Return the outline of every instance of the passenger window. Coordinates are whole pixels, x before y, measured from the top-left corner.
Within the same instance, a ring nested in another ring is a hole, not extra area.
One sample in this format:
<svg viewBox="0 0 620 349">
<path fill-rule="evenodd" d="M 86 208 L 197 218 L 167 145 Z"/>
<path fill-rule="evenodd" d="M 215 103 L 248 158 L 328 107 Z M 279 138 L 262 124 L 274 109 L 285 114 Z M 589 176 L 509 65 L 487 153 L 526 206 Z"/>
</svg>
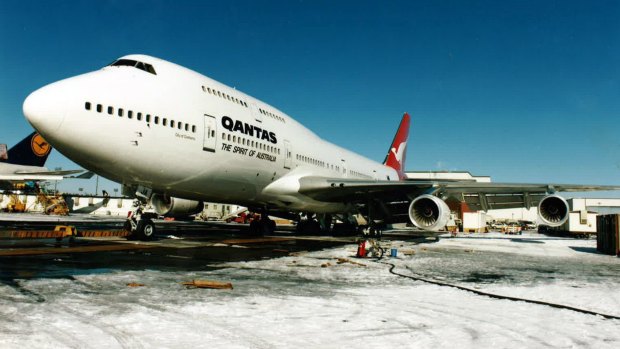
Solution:
<svg viewBox="0 0 620 349">
<path fill-rule="evenodd" d="M 180 130 L 183 128 L 183 124 L 180 122 L 179 121 L 177 128 Z M 186 125 L 186 130 L 187 128 L 187 123 Z"/>
<path fill-rule="evenodd" d="M 175 127 L 175 121 L 174 120 L 170 120 L 170 127 L 173 128 Z"/>
<path fill-rule="evenodd" d="M 108 113 L 109 115 L 113 115 L 114 113 L 114 108 L 111 106 L 109 106 L 108 109 Z"/>
<path fill-rule="evenodd" d="M 137 120 L 140 121 L 142 120 L 142 113 L 138 113 L 137 116 Z M 148 115 L 147 116 L 148 118 Z"/>
<path fill-rule="evenodd" d="M 151 122 L 151 116 L 152 115 L 148 114 L 146 116 L 146 122 L 149 123 Z"/>
<path fill-rule="evenodd" d="M 154 122 L 155 124 L 159 124 L 159 116 L 155 116 L 154 118 Z"/>
<path fill-rule="evenodd" d="M 124 112 L 125 111 L 121 108 L 119 108 L 118 111 L 118 116 L 121 117 L 123 116 Z"/>
<path fill-rule="evenodd" d="M 85 104 L 85 108 L 86 110 L 90 110 L 91 108 L 91 104 L 90 102 L 86 102 Z"/>
<path fill-rule="evenodd" d="M 101 113 L 102 111 L 102 106 L 101 104 L 97 104 L 97 112 Z"/>
<path fill-rule="evenodd" d="M 163 126 L 167 126 L 167 119 L 166 118 L 162 118 L 162 124 Z"/>
<path fill-rule="evenodd" d="M 134 118 L 133 117 L 133 111 L 129 110 L 127 113 L 127 117 L 130 119 Z"/>
<path fill-rule="evenodd" d="M 189 131 L 189 126 L 186 122 L 185 125 L 185 131 Z"/>
<path fill-rule="evenodd" d="M 212 93 L 210 88 L 208 87 L 207 86 L 207 91 L 210 95 Z"/>
</svg>

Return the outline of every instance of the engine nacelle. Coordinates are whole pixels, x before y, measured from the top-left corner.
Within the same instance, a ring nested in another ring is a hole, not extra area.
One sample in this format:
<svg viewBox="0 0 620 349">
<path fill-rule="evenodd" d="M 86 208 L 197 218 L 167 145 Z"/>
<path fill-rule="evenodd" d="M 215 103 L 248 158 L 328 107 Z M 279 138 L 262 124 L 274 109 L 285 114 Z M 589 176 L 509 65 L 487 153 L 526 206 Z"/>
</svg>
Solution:
<svg viewBox="0 0 620 349">
<path fill-rule="evenodd" d="M 170 217 L 185 217 L 199 213 L 204 209 L 204 203 L 200 201 L 189 200 L 171 197 L 159 194 L 153 194 L 151 200 L 151 204 L 159 215 Z"/>
<path fill-rule="evenodd" d="M 549 195 L 545 197 L 539 202 L 538 209 L 538 213 L 539 217 L 545 225 L 554 227 L 559 226 L 566 222 L 568 218 L 569 214 L 569 206 L 566 200 L 562 197 L 554 194 L 555 195 Z"/>
<path fill-rule="evenodd" d="M 449 219 L 450 214 L 450 210 L 446 203 L 441 199 L 432 195 L 424 194 L 414 199 L 410 204 L 408 212 L 411 222 L 417 227 L 421 229 L 437 231 L 445 227 Z"/>
</svg>

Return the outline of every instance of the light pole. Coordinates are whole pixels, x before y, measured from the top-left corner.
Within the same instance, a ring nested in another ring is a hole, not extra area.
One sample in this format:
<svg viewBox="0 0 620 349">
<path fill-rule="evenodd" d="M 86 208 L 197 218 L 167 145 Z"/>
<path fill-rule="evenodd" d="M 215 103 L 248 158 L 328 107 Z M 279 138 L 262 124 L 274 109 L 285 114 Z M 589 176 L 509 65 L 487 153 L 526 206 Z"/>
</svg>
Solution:
<svg viewBox="0 0 620 349">
<path fill-rule="evenodd" d="M 58 180 L 54 181 L 54 195 L 57 195 L 57 185 L 58 181 L 56 181 Z M 56 166 L 55 171 L 61 171 L 62 169 L 61 167 L 57 167 Z"/>
</svg>

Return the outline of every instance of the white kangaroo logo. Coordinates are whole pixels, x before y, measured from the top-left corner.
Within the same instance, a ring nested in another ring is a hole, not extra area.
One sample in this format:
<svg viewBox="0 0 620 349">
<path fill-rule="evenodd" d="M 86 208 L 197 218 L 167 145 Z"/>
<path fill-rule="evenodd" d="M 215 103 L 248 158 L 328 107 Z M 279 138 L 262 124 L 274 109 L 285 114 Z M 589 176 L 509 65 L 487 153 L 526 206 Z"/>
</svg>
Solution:
<svg viewBox="0 0 620 349">
<path fill-rule="evenodd" d="M 393 147 L 392 149 L 391 147 L 391 151 L 394 155 L 399 164 L 402 166 L 402 162 L 406 146 L 406 142 L 401 142 L 397 149 Z"/>
</svg>

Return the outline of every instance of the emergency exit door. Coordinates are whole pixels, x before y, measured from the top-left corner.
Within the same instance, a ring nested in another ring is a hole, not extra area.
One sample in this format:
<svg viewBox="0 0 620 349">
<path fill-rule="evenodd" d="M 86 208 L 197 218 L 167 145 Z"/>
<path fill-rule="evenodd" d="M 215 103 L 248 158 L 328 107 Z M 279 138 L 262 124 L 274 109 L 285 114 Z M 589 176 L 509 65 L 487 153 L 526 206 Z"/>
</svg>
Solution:
<svg viewBox="0 0 620 349">
<path fill-rule="evenodd" d="M 290 169 L 292 164 L 292 151 L 290 142 L 288 140 L 284 140 L 284 156 L 285 154 L 284 167 L 286 169 Z"/>
<path fill-rule="evenodd" d="M 206 151 L 215 152 L 216 144 L 217 129 L 217 125 L 215 117 L 205 114 L 204 117 L 204 127 L 203 146 L 203 150 Z"/>
</svg>

